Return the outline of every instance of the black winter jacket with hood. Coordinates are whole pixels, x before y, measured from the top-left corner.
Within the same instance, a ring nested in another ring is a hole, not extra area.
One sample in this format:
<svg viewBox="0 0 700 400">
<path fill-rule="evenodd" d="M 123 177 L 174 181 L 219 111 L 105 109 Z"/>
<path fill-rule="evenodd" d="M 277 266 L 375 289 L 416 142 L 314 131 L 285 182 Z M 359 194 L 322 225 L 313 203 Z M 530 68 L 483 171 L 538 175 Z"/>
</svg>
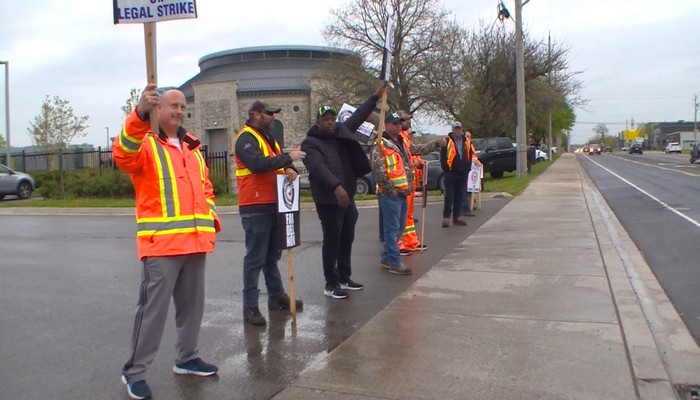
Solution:
<svg viewBox="0 0 700 400">
<path fill-rule="evenodd" d="M 307 136 L 301 144 L 301 148 L 306 154 L 303 161 L 309 174 L 309 179 L 312 196 L 315 203 L 328 204 L 338 204 L 334 192 L 337 185 L 341 185 L 351 199 L 356 194 L 356 179 L 371 171 L 371 166 L 367 156 L 354 133 L 369 116 L 375 108 L 378 97 L 373 95 L 366 101 L 344 122 L 335 124 L 332 134 L 322 134 L 317 125 L 313 125 L 307 132 Z"/>
</svg>

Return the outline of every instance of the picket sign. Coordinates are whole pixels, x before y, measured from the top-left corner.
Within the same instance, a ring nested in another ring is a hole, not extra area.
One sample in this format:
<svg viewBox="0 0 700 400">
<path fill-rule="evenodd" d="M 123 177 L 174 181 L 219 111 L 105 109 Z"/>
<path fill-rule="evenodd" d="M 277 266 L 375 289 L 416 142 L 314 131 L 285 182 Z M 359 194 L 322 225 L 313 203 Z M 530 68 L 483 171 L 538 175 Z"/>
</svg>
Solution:
<svg viewBox="0 0 700 400">
<path fill-rule="evenodd" d="M 114 24 L 143 23 L 147 73 L 147 84 L 157 84 L 157 55 L 156 22 L 168 20 L 193 18 L 197 17 L 195 0 L 113 0 L 113 12 Z M 152 132 L 158 133 L 157 111 L 154 106 L 149 115 Z"/>
</svg>

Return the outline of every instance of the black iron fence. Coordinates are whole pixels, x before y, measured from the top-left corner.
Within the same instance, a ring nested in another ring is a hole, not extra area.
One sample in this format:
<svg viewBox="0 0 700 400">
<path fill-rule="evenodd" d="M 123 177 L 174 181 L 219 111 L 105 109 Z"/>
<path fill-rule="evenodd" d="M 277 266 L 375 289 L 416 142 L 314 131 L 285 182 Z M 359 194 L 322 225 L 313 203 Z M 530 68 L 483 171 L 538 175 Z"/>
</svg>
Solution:
<svg viewBox="0 0 700 400">
<path fill-rule="evenodd" d="M 95 149 L 70 149 L 61 156 L 58 152 L 29 152 L 24 150 L 11 154 L 11 159 L 8 164 L 6 154 L 0 154 L 0 162 L 15 170 L 27 173 L 51 171 L 59 171 L 62 165 L 64 171 L 90 176 L 96 169 L 99 175 L 115 173 L 121 173 L 115 166 L 112 156 L 112 149 L 99 147 Z M 225 194 L 230 192 L 229 168 L 230 164 L 228 151 L 218 152 L 209 152 L 207 146 L 203 146 L 203 153 L 210 172 L 211 180 L 225 186 Z"/>
</svg>

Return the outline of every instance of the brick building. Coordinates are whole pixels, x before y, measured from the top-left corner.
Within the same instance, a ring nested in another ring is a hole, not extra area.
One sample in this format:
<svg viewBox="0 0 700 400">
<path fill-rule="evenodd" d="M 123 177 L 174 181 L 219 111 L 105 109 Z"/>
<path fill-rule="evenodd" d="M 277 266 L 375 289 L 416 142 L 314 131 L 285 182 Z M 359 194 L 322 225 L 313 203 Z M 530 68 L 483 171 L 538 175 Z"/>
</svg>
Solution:
<svg viewBox="0 0 700 400">
<path fill-rule="evenodd" d="M 187 129 L 200 136 L 200 140 L 213 152 L 231 151 L 233 137 L 246 120 L 249 107 L 256 100 L 266 101 L 283 109 L 276 117 L 276 125 L 273 133 L 284 148 L 301 142 L 311 124 L 315 122 L 314 110 L 317 103 L 319 82 L 322 68 L 325 62 L 355 56 L 352 52 L 336 48 L 309 46 L 264 46 L 228 50 L 207 55 L 199 60 L 200 72 L 180 87 L 187 99 L 188 115 L 184 124 Z"/>
</svg>

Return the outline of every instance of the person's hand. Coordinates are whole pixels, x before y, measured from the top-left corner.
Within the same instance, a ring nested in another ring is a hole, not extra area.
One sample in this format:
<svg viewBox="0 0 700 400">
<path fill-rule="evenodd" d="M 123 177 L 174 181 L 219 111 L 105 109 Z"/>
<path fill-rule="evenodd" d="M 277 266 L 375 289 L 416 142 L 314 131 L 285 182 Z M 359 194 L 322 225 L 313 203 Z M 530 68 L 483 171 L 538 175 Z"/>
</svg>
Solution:
<svg viewBox="0 0 700 400">
<path fill-rule="evenodd" d="M 289 153 L 289 154 L 294 162 L 295 161 L 301 159 L 305 157 L 305 152 L 301 150 L 300 146 L 294 146 L 290 152 Z"/>
<path fill-rule="evenodd" d="M 285 173 L 287 177 L 288 182 L 291 183 L 298 177 L 298 173 L 292 168 L 286 168 Z"/>
<path fill-rule="evenodd" d="M 148 84 L 143 91 L 140 99 L 137 106 L 137 110 L 140 118 L 145 121 L 146 117 L 155 106 L 159 104 L 160 96 L 156 90 L 157 86 L 156 84 Z"/>
<path fill-rule="evenodd" d="M 424 160 L 420 159 L 413 159 L 414 167 L 418 168 L 422 168 L 426 163 Z"/>
<path fill-rule="evenodd" d="M 389 86 L 387 82 L 382 82 L 382 83 L 377 89 L 374 94 L 374 96 L 381 98 L 387 91 Z"/>
<path fill-rule="evenodd" d="M 347 193 L 343 187 L 341 186 L 343 185 L 339 185 L 335 188 L 334 192 L 336 199 L 340 208 L 345 208 L 349 205 L 350 199 Z"/>
</svg>

